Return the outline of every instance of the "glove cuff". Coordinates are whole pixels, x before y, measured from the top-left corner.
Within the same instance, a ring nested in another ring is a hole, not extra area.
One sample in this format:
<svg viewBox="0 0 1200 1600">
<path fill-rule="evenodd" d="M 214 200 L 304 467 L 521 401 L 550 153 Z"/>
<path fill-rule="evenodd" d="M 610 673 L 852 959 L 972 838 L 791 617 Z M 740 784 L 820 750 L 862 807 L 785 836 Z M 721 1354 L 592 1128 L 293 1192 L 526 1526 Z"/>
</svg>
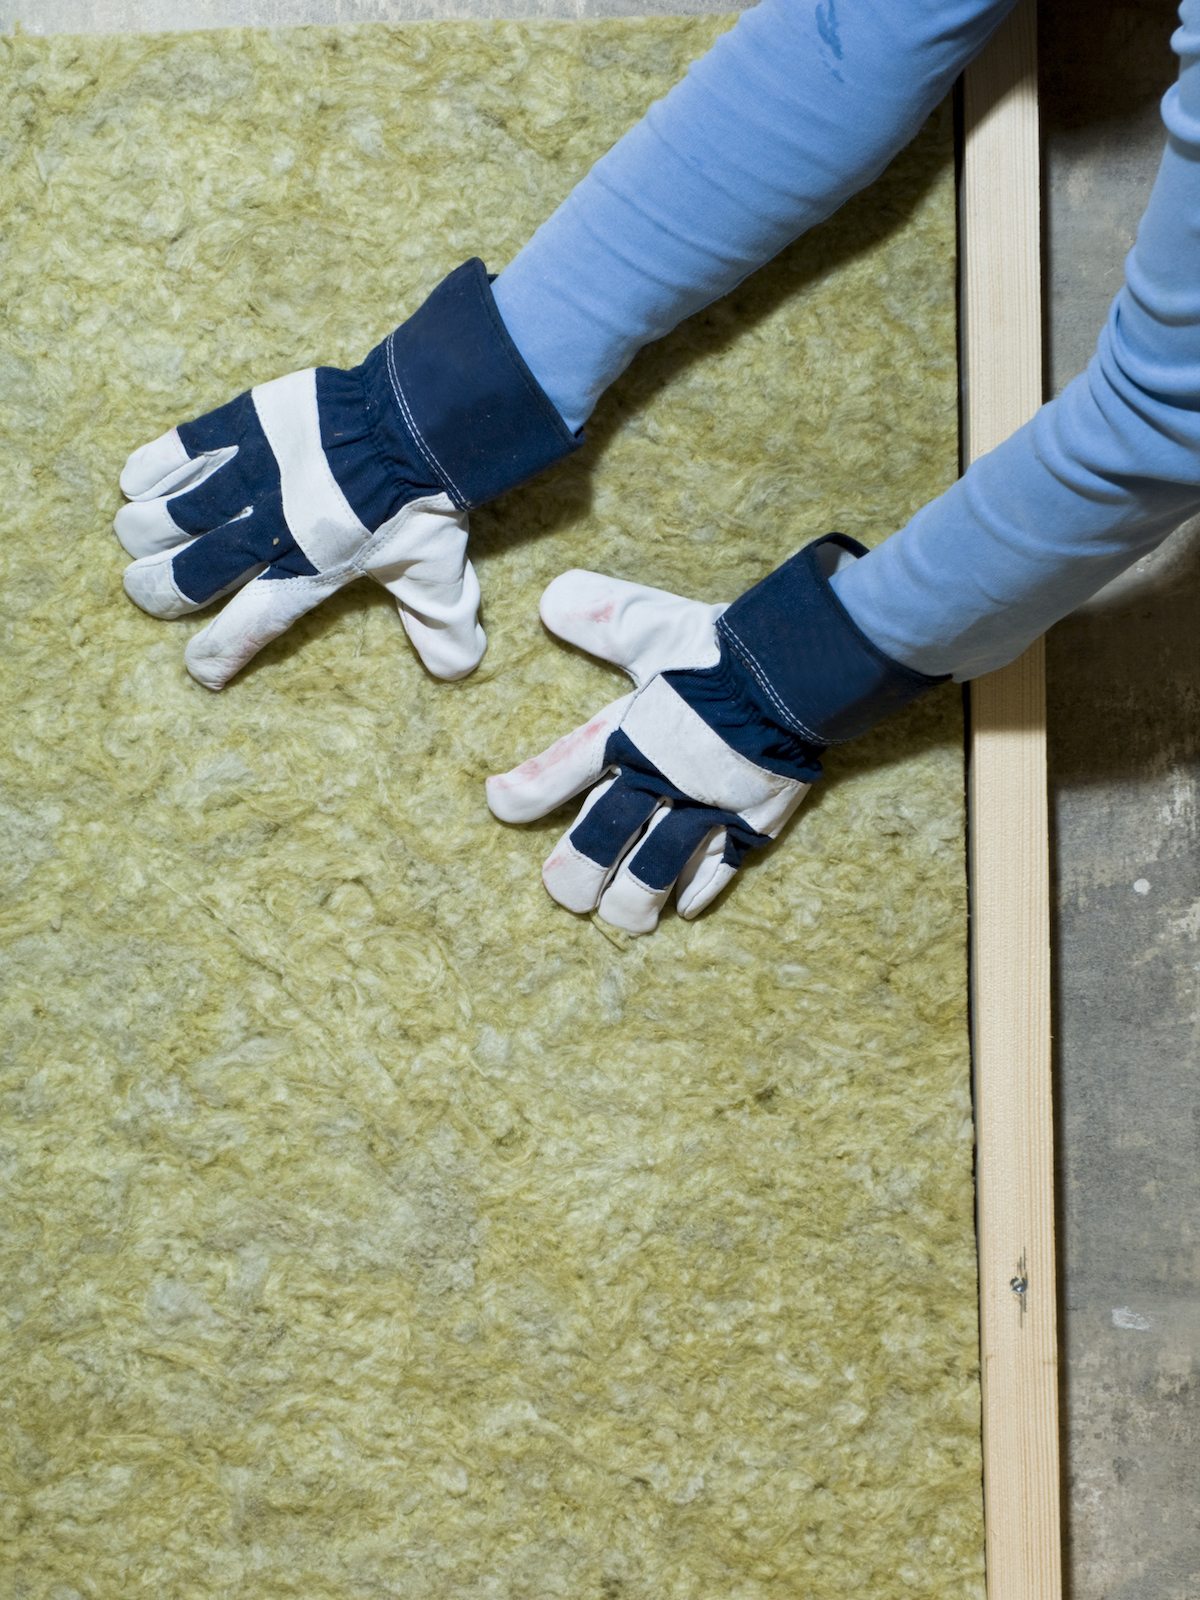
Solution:
<svg viewBox="0 0 1200 1600">
<path fill-rule="evenodd" d="M 846 742 L 949 676 L 930 677 L 890 659 L 860 630 L 841 603 L 829 581 L 840 550 L 860 558 L 868 548 L 845 535 L 833 532 L 797 553 L 729 607 L 716 624 L 718 633 L 766 694 L 773 714 L 805 740 L 821 747 Z"/>
<path fill-rule="evenodd" d="M 573 435 L 534 377 L 503 324 L 483 262 L 473 257 L 447 276 L 407 321 L 395 330 L 368 359 L 366 377 L 370 398 L 407 447 L 397 453 L 424 465 L 460 509 L 470 509 L 514 487 L 582 446 L 583 431 Z"/>
</svg>

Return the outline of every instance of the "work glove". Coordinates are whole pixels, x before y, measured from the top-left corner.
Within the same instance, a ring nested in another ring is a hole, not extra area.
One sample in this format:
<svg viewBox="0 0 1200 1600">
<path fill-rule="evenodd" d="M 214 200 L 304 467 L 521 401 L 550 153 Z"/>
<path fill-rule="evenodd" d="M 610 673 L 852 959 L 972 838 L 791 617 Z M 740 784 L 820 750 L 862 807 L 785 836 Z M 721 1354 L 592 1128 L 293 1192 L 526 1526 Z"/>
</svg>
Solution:
<svg viewBox="0 0 1200 1600">
<path fill-rule="evenodd" d="M 580 446 L 528 369 L 502 323 L 482 261 L 471 259 L 448 276 L 417 311 L 353 369 L 312 368 L 264 384 L 133 452 L 119 479 L 129 503 L 116 514 L 115 531 L 134 561 L 123 575 L 126 592 L 144 610 L 162 619 L 183 616 L 232 594 L 234 598 L 187 645 L 184 661 L 193 678 L 218 690 L 259 650 L 335 590 L 368 574 L 395 596 L 404 628 L 429 672 L 446 679 L 462 678 L 479 663 L 487 642 L 476 617 L 480 589 L 466 554 L 469 509 L 522 482 Z"/>
<path fill-rule="evenodd" d="M 704 603 L 589 572 L 569 571 L 547 587 L 539 607 L 544 624 L 562 639 L 625 670 L 636 688 L 538 756 L 487 783 L 488 805 L 499 820 L 512 823 L 533 821 L 590 788 L 579 815 L 543 865 L 543 881 L 552 898 L 572 912 L 591 912 L 633 935 L 652 932 L 673 886 L 679 915 L 692 920 L 731 882 L 746 852 L 774 840 L 822 771 L 820 757 L 827 746 L 846 741 L 942 679 L 927 677 L 887 658 L 854 624 L 828 581 L 838 567 L 867 553 L 856 541 L 836 532 L 808 546 L 731 605 Z"/>
</svg>

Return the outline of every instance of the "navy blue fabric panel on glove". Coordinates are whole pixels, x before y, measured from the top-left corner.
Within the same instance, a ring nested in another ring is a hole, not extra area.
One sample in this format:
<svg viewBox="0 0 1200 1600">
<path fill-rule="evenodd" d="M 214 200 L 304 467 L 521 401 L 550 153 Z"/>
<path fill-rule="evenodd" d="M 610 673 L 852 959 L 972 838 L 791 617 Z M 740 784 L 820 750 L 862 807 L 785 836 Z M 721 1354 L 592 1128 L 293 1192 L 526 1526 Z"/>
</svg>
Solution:
<svg viewBox="0 0 1200 1600">
<path fill-rule="evenodd" d="M 539 608 L 545 625 L 565 640 L 624 669 L 636 689 L 542 753 L 506 774 L 487 780 L 488 805 L 503 822 L 530 822 L 589 789 L 580 814 L 543 866 L 543 880 L 552 898 L 574 912 L 592 912 L 632 934 L 652 931 L 673 888 L 680 916 L 693 919 L 729 884 L 747 852 L 775 838 L 821 773 L 820 757 L 826 745 L 848 738 L 938 682 L 888 661 L 849 619 L 828 583 L 838 565 L 866 553 L 857 542 L 835 533 L 798 553 L 733 605 L 710 605 L 587 572 L 567 572 L 548 587 Z"/>
<path fill-rule="evenodd" d="M 888 658 L 859 628 L 841 604 L 828 579 L 867 552 L 865 545 L 835 532 L 801 551 L 731 606 L 718 622 L 718 633 L 753 676 L 780 722 L 801 738 L 826 747 L 852 739 L 938 681 Z"/>
<path fill-rule="evenodd" d="M 117 514 L 115 532 L 135 560 L 125 573 L 125 590 L 142 609 L 163 618 L 179 617 L 234 594 L 220 614 L 189 641 L 184 662 L 197 681 L 218 690 L 265 644 L 330 594 L 360 576 L 372 575 L 394 595 L 405 629 L 429 671 L 442 678 L 459 678 L 475 668 L 487 643 L 477 619 L 479 587 L 466 553 L 468 507 L 514 486 L 579 446 L 529 373 L 497 314 L 483 262 L 473 258 L 447 277 L 416 312 L 353 370 L 308 369 L 257 387 L 133 452 L 120 479 L 130 503 Z"/>
<path fill-rule="evenodd" d="M 470 509 L 531 478 L 579 446 L 584 436 L 570 431 L 529 370 L 499 314 L 482 261 L 475 258 L 449 276 L 399 331 L 372 353 L 362 369 L 371 403 L 376 406 L 386 428 L 400 427 L 399 445 L 416 451 L 461 509 Z"/>
</svg>

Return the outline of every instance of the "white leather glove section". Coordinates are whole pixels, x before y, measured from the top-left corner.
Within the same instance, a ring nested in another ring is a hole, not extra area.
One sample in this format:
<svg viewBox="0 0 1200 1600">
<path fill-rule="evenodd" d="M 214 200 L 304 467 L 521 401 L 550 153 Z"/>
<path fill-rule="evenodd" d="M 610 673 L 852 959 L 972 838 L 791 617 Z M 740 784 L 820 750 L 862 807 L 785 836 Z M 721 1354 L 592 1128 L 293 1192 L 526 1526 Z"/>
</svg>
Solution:
<svg viewBox="0 0 1200 1600">
<path fill-rule="evenodd" d="M 714 623 L 728 608 L 728 603 L 708 604 L 679 597 L 667 592 L 575 568 L 559 576 L 544 590 L 538 612 L 547 628 L 564 640 L 623 669 L 640 688 L 660 671 L 710 667 L 718 661 L 720 653 Z"/>
<path fill-rule="evenodd" d="M 733 748 L 661 674 L 668 671 L 703 671 L 721 660 L 715 622 L 725 609 L 594 574 L 573 570 L 551 583 L 539 606 L 544 623 L 559 636 L 628 672 L 636 691 L 607 706 L 592 719 L 511 772 L 487 780 L 487 802 L 499 820 L 516 823 L 538 819 L 590 787 L 585 805 L 543 866 L 543 881 L 552 898 L 574 912 L 597 910 L 605 920 L 632 933 L 651 932 L 674 886 L 679 915 L 693 919 L 716 897 L 735 874 L 745 839 L 776 837 L 811 785 L 767 769 Z"/>
<path fill-rule="evenodd" d="M 428 670 L 440 679 L 456 680 L 474 671 L 486 649 L 486 636 L 477 618 L 481 590 L 473 566 L 466 557 L 469 517 L 455 508 L 446 495 L 435 500 L 412 502 L 376 535 L 357 563 L 395 598 L 403 627 Z"/>
<path fill-rule="evenodd" d="M 132 453 L 120 478 L 130 502 L 117 513 L 114 530 L 134 560 L 123 576 L 126 593 L 140 608 L 159 618 L 177 618 L 236 594 L 186 648 L 184 661 L 193 678 L 217 691 L 264 646 L 332 593 L 361 576 L 374 576 L 396 599 L 402 624 L 428 671 L 444 679 L 462 678 L 477 666 L 487 646 L 478 618 L 479 584 L 466 555 L 468 519 L 444 493 L 412 501 L 371 534 L 354 512 L 333 475 L 322 445 L 314 371 L 310 368 L 251 390 L 254 412 L 278 469 L 278 488 L 263 479 L 237 480 L 245 463 L 234 465 L 246 441 L 190 455 L 176 429 Z M 175 560 L 202 542 L 247 555 L 226 557 L 233 577 L 195 599 L 182 587 Z M 171 516 L 172 502 L 188 495 L 194 507 L 199 490 L 216 506 L 213 527 L 197 535 L 184 531 Z M 316 572 L 300 575 L 272 567 L 276 546 L 285 551 L 293 542 Z M 209 484 L 226 467 L 227 476 Z"/>
</svg>

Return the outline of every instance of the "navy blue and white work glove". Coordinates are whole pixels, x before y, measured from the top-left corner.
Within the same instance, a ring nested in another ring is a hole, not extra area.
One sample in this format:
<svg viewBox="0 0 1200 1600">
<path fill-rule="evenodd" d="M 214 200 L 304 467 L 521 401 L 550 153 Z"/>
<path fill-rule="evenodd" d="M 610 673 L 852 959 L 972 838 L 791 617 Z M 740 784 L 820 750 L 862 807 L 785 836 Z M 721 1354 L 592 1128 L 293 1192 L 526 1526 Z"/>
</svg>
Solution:
<svg viewBox="0 0 1200 1600">
<path fill-rule="evenodd" d="M 636 935 L 652 931 L 674 886 L 679 915 L 695 918 L 733 878 L 746 852 L 774 840 L 822 771 L 819 757 L 827 746 L 850 739 L 938 682 L 888 659 L 854 624 L 828 581 L 839 566 L 867 553 L 860 543 L 835 532 L 804 549 L 731 605 L 711 605 L 585 571 L 569 571 L 549 585 L 539 605 L 543 622 L 557 636 L 627 671 L 636 688 L 536 757 L 486 784 L 489 807 L 502 822 L 532 822 L 589 788 L 578 818 L 543 865 L 543 881 L 552 898 L 576 913 L 597 910 L 604 921 Z"/>
<path fill-rule="evenodd" d="M 403 626 L 431 674 L 458 679 L 477 666 L 487 643 L 476 616 L 480 589 L 466 554 L 468 510 L 524 481 L 580 446 L 530 372 L 502 323 L 482 261 L 472 259 L 448 275 L 417 312 L 351 370 L 309 369 L 266 383 L 132 453 L 120 477 L 128 501 L 114 520 L 118 538 L 134 559 L 123 577 L 128 596 L 154 617 L 177 618 L 233 594 L 234 598 L 188 644 L 184 659 L 192 677 L 218 690 L 261 648 L 334 591 L 364 574 L 376 579 L 396 597 Z"/>
</svg>

